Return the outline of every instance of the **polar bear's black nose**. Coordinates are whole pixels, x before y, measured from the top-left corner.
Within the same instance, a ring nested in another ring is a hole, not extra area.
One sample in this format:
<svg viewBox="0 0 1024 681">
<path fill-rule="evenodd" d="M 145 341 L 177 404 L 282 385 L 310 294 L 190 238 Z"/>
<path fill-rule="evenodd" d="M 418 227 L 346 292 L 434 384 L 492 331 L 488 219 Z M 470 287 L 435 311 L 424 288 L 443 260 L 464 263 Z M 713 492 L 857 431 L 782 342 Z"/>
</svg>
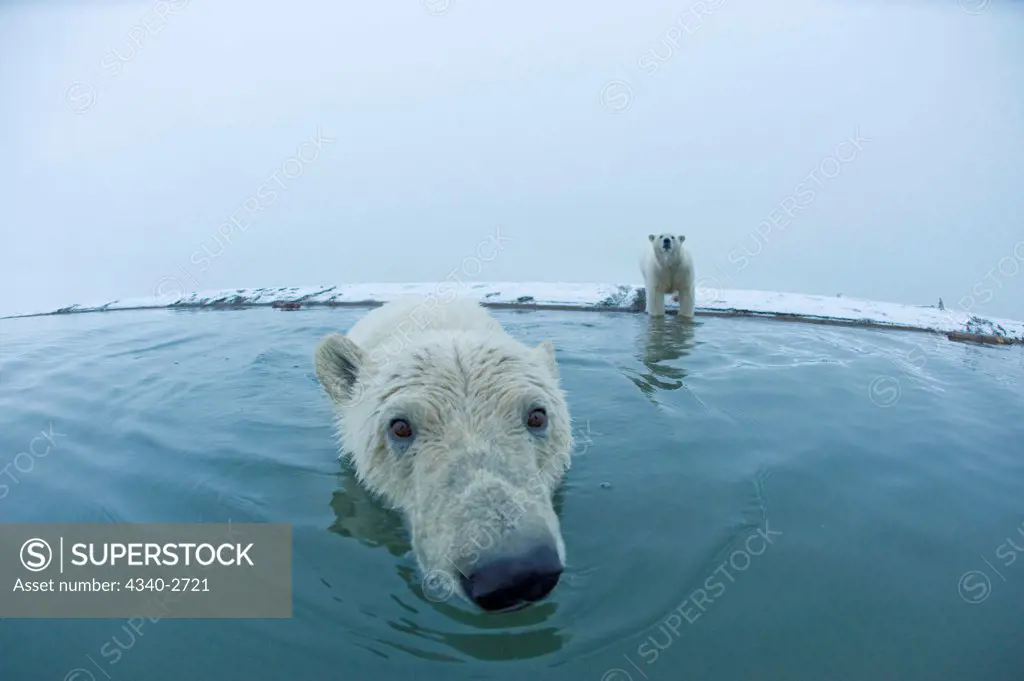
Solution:
<svg viewBox="0 0 1024 681">
<path fill-rule="evenodd" d="M 554 546 L 542 545 L 520 555 L 499 558 L 476 566 L 468 575 L 460 575 L 462 586 L 467 596 L 482 609 L 489 611 L 498 611 L 541 600 L 551 592 L 559 580 L 563 567 Z"/>
<path fill-rule="evenodd" d="M 671 243 L 669 238 L 664 238 L 663 241 L 663 248 L 667 249 L 671 247 Z"/>
</svg>

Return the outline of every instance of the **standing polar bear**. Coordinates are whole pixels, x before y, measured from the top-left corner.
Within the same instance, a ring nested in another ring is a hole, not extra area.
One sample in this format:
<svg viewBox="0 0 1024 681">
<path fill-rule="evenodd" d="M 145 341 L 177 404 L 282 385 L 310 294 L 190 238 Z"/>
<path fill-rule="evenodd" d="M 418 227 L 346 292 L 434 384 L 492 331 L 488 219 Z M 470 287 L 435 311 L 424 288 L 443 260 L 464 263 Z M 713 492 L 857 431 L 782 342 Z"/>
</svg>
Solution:
<svg viewBox="0 0 1024 681">
<path fill-rule="evenodd" d="M 678 299 L 680 316 L 690 318 L 694 317 L 695 295 L 694 270 L 691 255 L 682 245 L 685 240 L 685 235 L 661 234 L 648 234 L 650 244 L 640 262 L 645 285 L 646 311 L 650 316 L 664 316 L 664 296 L 668 293 L 673 293 Z"/>
<path fill-rule="evenodd" d="M 331 334 L 322 340 L 314 353 L 317 378 L 335 405 L 337 432 L 353 462 L 359 482 L 405 517 L 417 563 L 434 592 L 459 593 L 487 611 L 514 609 L 545 598 L 558 582 L 565 562 L 565 548 L 552 498 L 569 466 L 573 439 L 568 406 L 560 382 L 554 347 L 548 340 L 532 348 L 510 337 L 488 311 L 475 302 L 455 299 L 445 303 L 432 296 L 425 299 L 399 299 L 371 311 L 345 335 Z"/>
</svg>

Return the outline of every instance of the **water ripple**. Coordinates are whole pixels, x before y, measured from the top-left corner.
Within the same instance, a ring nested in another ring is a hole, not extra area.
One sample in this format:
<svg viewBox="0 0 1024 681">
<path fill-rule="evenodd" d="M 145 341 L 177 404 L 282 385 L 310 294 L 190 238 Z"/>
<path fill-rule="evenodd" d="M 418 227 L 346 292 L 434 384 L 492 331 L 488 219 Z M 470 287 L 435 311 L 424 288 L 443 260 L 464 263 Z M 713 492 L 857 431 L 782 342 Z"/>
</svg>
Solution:
<svg viewBox="0 0 1024 681">
<path fill-rule="evenodd" d="M 961 614 L 956 579 L 1017 526 L 1024 469 L 1020 456 L 1023 361 L 1018 348 L 967 348 L 924 334 L 844 329 L 753 320 L 652 320 L 642 315 L 569 313 L 496 313 L 514 335 L 531 344 L 554 339 L 577 431 L 588 431 L 558 502 L 568 553 L 565 577 L 548 601 L 517 613 L 489 617 L 456 600 L 435 602 L 424 593 L 401 518 L 367 495 L 338 457 L 329 404 L 312 371 L 312 352 L 322 335 L 347 329 L 364 311 L 347 309 L 286 314 L 271 310 L 182 314 L 166 311 L 68 316 L 5 323 L 5 345 L 0 351 L 0 467 L 8 465 L 47 427 L 59 434 L 47 456 L 18 459 L 25 471 L 0 497 L 0 516 L 6 521 L 264 521 L 293 523 L 294 618 L 284 621 L 161 623 L 161 638 L 133 652 L 125 667 L 154 680 L 198 673 L 228 678 L 247 668 L 257 678 L 326 678 L 340 670 L 373 669 L 383 660 L 423 678 L 450 678 L 456 668 L 484 678 L 497 660 L 509 674 L 595 678 L 632 660 L 642 670 L 654 649 L 679 663 L 700 658 L 739 679 L 743 661 L 734 651 L 769 638 L 792 652 L 780 660 L 752 647 L 749 653 L 790 679 L 827 653 L 804 647 L 806 621 L 848 637 L 820 644 L 836 659 L 855 660 L 881 640 L 924 659 L 955 649 L 968 661 L 988 653 L 980 635 L 998 641 L 1017 628 L 1012 596 L 1024 597 L 1024 572 L 1002 585 L 1004 597 L 982 620 Z M 4 620 L 0 634 L 15 648 L 32 648 L 66 671 L 86 652 L 52 637 L 41 643 L 32 624 Z M 105 640 L 111 627 L 100 620 L 61 624 L 75 640 Z M 762 554 L 742 556 L 768 526 L 783 534 Z M 945 623 L 946 635 L 930 634 L 915 612 Z M 721 565 L 749 558 L 750 567 L 724 578 Z M 166 665 L 170 648 L 187 650 L 177 668 Z M 675 635 L 681 611 L 701 613 Z M 878 376 L 893 390 L 871 392 Z M 18 670 L 43 668 L 18 658 Z"/>
</svg>

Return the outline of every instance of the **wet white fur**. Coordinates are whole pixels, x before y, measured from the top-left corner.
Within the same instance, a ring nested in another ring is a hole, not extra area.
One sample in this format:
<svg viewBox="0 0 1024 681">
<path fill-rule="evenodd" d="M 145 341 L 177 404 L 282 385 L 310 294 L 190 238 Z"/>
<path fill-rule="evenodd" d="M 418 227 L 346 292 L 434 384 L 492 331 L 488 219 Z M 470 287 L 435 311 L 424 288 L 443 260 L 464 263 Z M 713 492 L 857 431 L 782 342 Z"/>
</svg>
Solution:
<svg viewBox="0 0 1024 681">
<path fill-rule="evenodd" d="M 554 348 L 548 341 L 531 348 L 512 338 L 486 309 L 474 302 L 455 299 L 447 302 L 432 297 L 395 300 L 369 312 L 344 336 L 335 333 L 321 340 L 314 357 L 317 376 L 334 404 L 343 451 L 351 456 L 360 484 L 402 513 L 408 524 L 417 561 L 424 572 L 445 575 L 457 586 L 459 570 L 465 574 L 482 554 L 498 552 L 527 538 L 553 538 L 560 558 L 565 559 L 565 547 L 551 499 L 570 464 L 572 433 L 569 410 L 560 386 Z M 407 418 L 415 435 L 407 446 L 388 437 L 389 424 L 393 418 Z M 548 424 L 543 436 L 528 430 L 525 424 L 528 413 L 539 406 L 547 410 Z"/>
</svg>

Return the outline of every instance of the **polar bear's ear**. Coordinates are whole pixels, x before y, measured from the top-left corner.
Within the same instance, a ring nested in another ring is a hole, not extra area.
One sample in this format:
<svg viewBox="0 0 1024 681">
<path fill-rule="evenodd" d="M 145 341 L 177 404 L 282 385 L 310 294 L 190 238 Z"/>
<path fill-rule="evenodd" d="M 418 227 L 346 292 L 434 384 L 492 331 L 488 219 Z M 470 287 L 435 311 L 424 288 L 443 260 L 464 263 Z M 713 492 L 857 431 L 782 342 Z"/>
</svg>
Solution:
<svg viewBox="0 0 1024 681">
<path fill-rule="evenodd" d="M 355 343 L 343 335 L 335 333 L 324 338 L 318 346 L 315 353 L 315 369 L 317 377 L 323 388 L 337 403 L 352 396 L 357 378 L 364 365 L 364 353 Z"/>
<path fill-rule="evenodd" d="M 678 238 L 680 242 L 681 243 L 685 241 L 685 235 L 678 235 Z"/>
<path fill-rule="evenodd" d="M 655 240 L 656 236 L 654 234 L 650 234 L 648 235 L 649 241 L 653 242 Z"/>
<path fill-rule="evenodd" d="M 547 366 L 555 377 L 559 376 L 554 344 L 549 339 L 538 344 L 535 349 L 544 365 Z"/>
</svg>

